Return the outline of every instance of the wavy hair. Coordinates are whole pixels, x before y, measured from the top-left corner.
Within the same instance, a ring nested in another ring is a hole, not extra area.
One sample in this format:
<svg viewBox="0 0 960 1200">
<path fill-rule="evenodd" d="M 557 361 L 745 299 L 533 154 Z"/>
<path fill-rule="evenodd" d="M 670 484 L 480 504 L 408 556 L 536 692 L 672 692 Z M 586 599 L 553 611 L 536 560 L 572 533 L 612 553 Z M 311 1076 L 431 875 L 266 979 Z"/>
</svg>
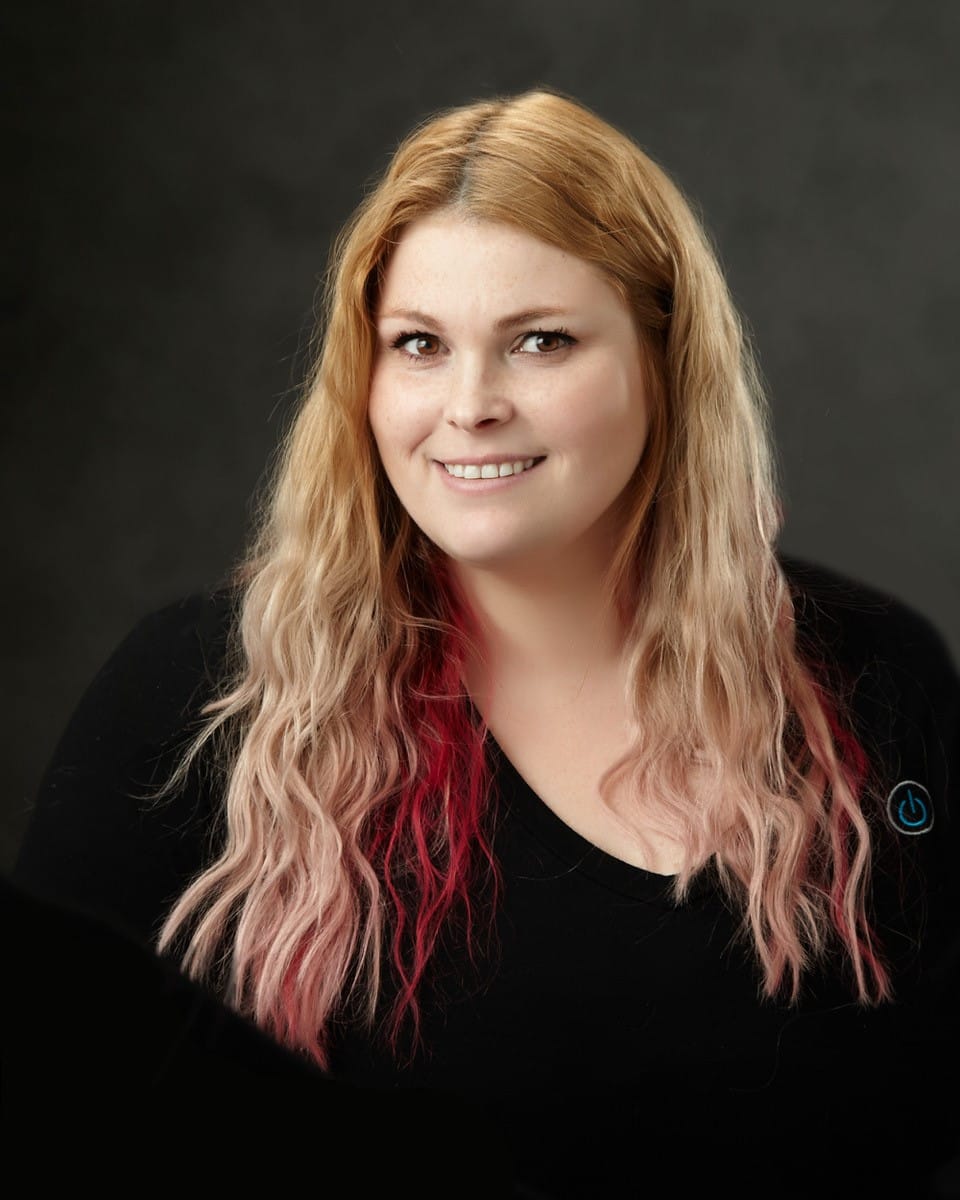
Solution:
<svg viewBox="0 0 960 1200">
<path fill-rule="evenodd" d="M 774 551 L 780 513 L 764 396 L 745 335 L 704 228 L 678 187 L 627 135 L 566 95 L 540 89 L 435 113 L 407 136 L 333 244 L 314 368 L 283 446 L 249 552 L 237 570 L 236 664 L 172 785 L 206 746 L 226 761 L 224 846 L 169 912 L 158 945 L 179 954 L 189 975 L 215 980 L 231 1003 L 281 1040 L 327 1065 L 331 1024 L 349 1010 L 373 1027 L 383 1014 L 395 1048 L 406 1017 L 417 1027 L 419 992 L 441 937 L 481 943 L 498 899 L 484 730 L 464 690 L 463 665 L 477 631 L 441 557 L 399 505 L 380 466 L 367 420 L 377 298 L 391 251 L 410 222 L 443 209 L 513 225 L 600 268 L 632 310 L 649 377 L 650 429 L 645 451 L 624 499 L 628 520 L 610 575 L 628 631 L 631 701 L 641 733 L 639 744 L 607 776 L 604 787 L 626 779 L 631 800 L 617 810 L 640 833 L 652 825 L 679 831 L 685 854 L 674 884 L 678 902 L 697 873 L 712 865 L 757 953 L 762 993 L 797 998 L 804 973 L 839 946 L 855 996 L 864 1004 L 890 997 L 890 983 L 867 914 L 872 838 L 861 804 L 867 763 L 823 677 L 797 644 L 789 588 Z"/>
</svg>

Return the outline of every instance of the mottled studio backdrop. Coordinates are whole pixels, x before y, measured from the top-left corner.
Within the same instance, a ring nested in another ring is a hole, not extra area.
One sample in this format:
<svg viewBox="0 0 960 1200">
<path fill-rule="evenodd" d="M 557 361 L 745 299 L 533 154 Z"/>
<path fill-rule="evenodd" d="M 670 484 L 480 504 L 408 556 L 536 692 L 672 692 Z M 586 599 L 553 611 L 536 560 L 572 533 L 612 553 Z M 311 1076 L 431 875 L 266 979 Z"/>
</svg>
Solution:
<svg viewBox="0 0 960 1200">
<path fill-rule="evenodd" d="M 960 654 L 960 433 L 958 429 L 960 6 L 951 0 L 658 3 L 624 0 L 360 3 L 145 0 L 6 0 L 0 49 L 5 101 L 3 304 L 4 663 L 3 866 L 11 861 L 42 766 L 87 680 L 133 622 L 151 608 L 220 579 L 244 545 L 253 494 L 297 394 L 317 287 L 333 235 L 410 125 L 438 107 L 544 83 L 573 94 L 630 133 L 670 171 L 703 213 L 756 344 L 773 405 L 787 507 L 782 545 L 887 589 L 926 613 Z"/>
</svg>

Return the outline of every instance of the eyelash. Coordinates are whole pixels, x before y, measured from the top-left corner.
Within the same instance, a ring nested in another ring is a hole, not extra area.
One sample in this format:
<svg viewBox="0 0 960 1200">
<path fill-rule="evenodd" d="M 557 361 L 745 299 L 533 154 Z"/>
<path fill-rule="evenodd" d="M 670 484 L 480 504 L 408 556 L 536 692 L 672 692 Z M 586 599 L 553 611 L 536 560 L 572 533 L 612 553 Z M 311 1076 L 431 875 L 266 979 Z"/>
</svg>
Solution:
<svg viewBox="0 0 960 1200">
<path fill-rule="evenodd" d="M 435 338 L 435 335 L 421 331 L 414 330 L 400 333 L 390 344 L 391 349 L 397 350 L 414 363 L 422 364 L 438 356 L 434 355 L 420 355 L 412 354 L 403 349 L 404 344 L 414 339 L 423 338 Z M 563 328 L 550 329 L 538 328 L 526 331 L 520 338 L 521 343 L 531 337 L 538 336 L 557 337 L 564 343 L 558 350 L 572 346 L 577 341 Z M 533 356 L 547 357 L 558 352 L 556 350 Z"/>
</svg>

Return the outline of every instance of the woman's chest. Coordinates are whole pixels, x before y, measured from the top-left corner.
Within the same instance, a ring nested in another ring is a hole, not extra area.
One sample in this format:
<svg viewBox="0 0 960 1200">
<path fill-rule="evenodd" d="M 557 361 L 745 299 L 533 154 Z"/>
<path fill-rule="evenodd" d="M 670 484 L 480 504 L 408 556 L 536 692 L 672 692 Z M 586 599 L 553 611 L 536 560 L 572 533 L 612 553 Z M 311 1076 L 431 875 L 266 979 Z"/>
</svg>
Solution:
<svg viewBox="0 0 960 1200">
<path fill-rule="evenodd" d="M 611 700 L 603 704 L 585 704 L 577 712 L 564 707 L 554 712 L 514 713 L 510 719 L 502 712 L 492 731 L 501 750 L 532 793 L 565 825 L 607 854 L 637 868 L 666 876 L 678 872 L 683 850 L 678 838 L 647 821 L 642 798 L 633 794 L 630 774 L 614 770 L 633 749 L 636 733 L 623 704 Z"/>
<path fill-rule="evenodd" d="M 477 963 L 452 934 L 435 956 L 421 999 L 421 1052 L 400 1076 L 407 1084 L 493 1097 L 536 1090 L 580 1104 L 584 1095 L 597 1089 L 606 1094 L 684 1080 L 697 1086 L 761 1086 L 776 1072 L 779 1037 L 788 1015 L 780 1006 L 763 1006 L 758 999 L 758 974 L 745 947 L 738 941 L 736 921 L 717 896 L 705 894 L 677 907 L 668 896 L 669 881 L 645 877 L 647 897 L 621 893 L 603 878 L 608 867 L 631 869 L 587 847 L 577 863 L 575 841 L 559 854 L 512 818 L 496 840 L 501 870 L 497 915 L 490 939 L 476 929 Z M 340 1069 L 382 1083 L 397 1077 L 390 1053 L 372 1050 L 362 1035 L 343 1045 Z"/>
</svg>

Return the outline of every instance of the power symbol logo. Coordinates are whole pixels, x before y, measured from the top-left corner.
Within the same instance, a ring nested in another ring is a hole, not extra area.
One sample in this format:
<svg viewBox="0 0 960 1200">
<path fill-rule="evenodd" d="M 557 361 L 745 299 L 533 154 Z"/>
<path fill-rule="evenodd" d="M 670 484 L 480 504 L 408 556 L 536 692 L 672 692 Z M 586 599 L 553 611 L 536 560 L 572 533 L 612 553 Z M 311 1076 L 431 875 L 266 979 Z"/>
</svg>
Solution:
<svg viewBox="0 0 960 1200">
<path fill-rule="evenodd" d="M 887 815 L 894 829 L 903 834 L 916 835 L 928 832 L 933 824 L 934 812 L 929 793 L 925 787 L 915 781 L 907 780 L 898 783 L 890 793 L 887 802 Z"/>
</svg>

